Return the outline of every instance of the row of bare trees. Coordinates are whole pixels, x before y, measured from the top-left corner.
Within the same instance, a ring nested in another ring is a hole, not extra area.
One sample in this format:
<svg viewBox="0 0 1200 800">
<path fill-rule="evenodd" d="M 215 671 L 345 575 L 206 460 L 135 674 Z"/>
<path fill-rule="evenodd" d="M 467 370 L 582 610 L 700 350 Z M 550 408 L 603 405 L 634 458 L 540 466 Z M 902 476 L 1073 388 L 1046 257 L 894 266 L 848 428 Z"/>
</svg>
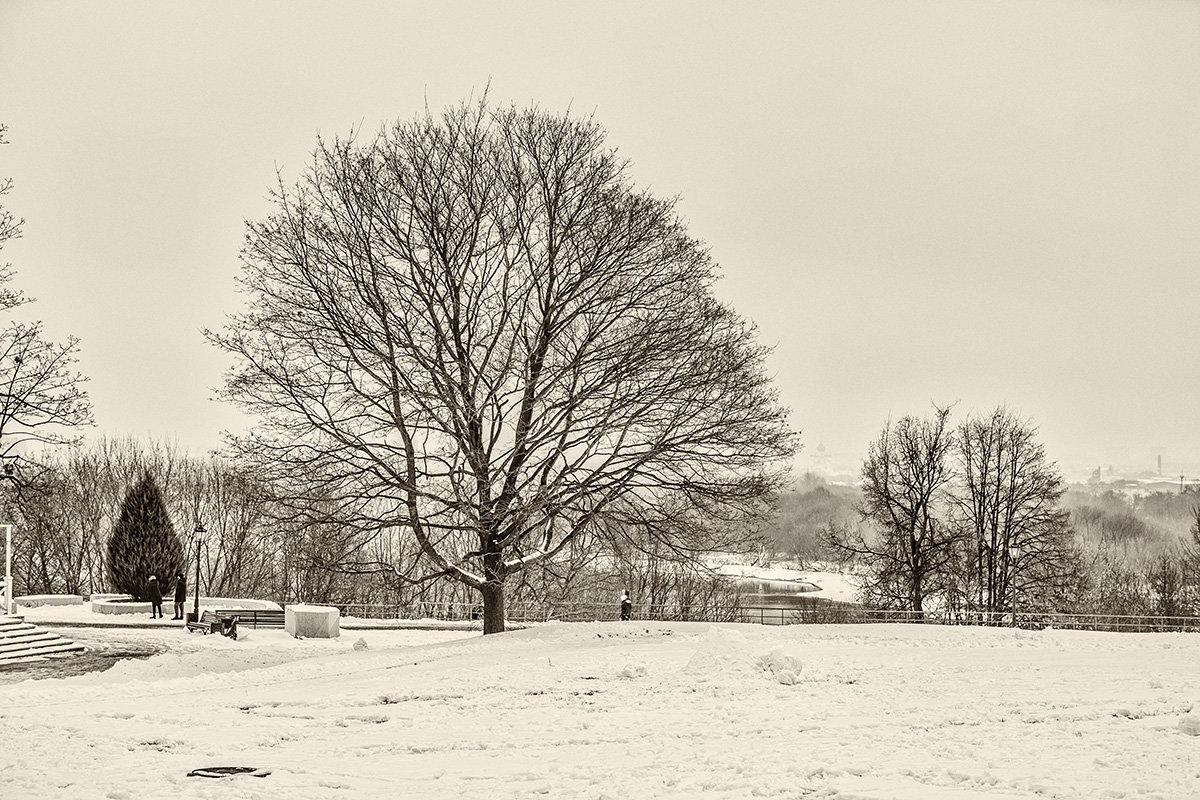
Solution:
<svg viewBox="0 0 1200 800">
<path fill-rule="evenodd" d="M 119 516 L 122 499 L 146 472 L 153 475 L 161 488 L 169 514 L 183 542 L 189 579 L 199 557 L 201 591 L 208 595 L 318 600 L 373 600 L 378 587 L 348 580 L 355 562 L 370 555 L 356 552 L 347 554 L 345 536 L 337 526 L 299 523 L 280 514 L 267 485 L 216 454 L 196 458 L 169 443 L 102 438 L 42 456 L 35 470 L 18 472 L 0 497 L 6 519 L 15 522 L 14 569 L 18 593 L 92 593 L 110 591 L 106 544 Z"/>
<path fill-rule="evenodd" d="M 829 546 L 859 559 L 866 572 L 865 600 L 875 605 L 921 611 L 933 603 L 952 610 L 1009 611 L 1017 607 L 1052 609 L 1060 607 L 1075 591 L 1082 576 L 1079 554 L 1073 545 L 1068 513 L 1060 506 L 1065 484 L 1037 438 L 1037 428 L 1004 407 L 951 426 L 949 407 L 936 407 L 928 418 L 909 416 L 887 424 L 870 448 L 863 469 L 861 513 L 865 526 L 832 525 L 827 529 Z"/>
<path fill-rule="evenodd" d="M 413 569 L 422 555 L 400 531 L 365 534 L 348 520 L 338 518 L 335 507 L 326 507 L 324 520 L 296 518 L 268 484 L 215 454 L 194 457 L 171 443 L 102 438 L 45 456 L 31 475 L 22 474 L 0 493 L 0 513 L 15 523 L 14 570 L 18 594 L 91 594 L 115 591 L 108 566 L 108 543 L 127 493 L 146 473 L 154 476 L 162 491 L 164 503 L 183 545 L 189 586 L 199 557 L 201 591 L 204 596 L 261 598 L 351 604 L 407 605 L 414 602 L 476 604 L 479 597 L 461 583 L 447 579 L 417 583 L 397 579 L 380 564 L 402 570 Z M 578 541 L 550 561 L 524 573 L 512 589 L 513 601 L 547 607 L 582 604 L 611 605 L 622 588 L 629 588 L 641 606 L 654 605 L 677 615 L 729 604 L 734 594 L 729 586 L 677 553 L 662 549 L 650 538 L 612 550 Z"/>
</svg>

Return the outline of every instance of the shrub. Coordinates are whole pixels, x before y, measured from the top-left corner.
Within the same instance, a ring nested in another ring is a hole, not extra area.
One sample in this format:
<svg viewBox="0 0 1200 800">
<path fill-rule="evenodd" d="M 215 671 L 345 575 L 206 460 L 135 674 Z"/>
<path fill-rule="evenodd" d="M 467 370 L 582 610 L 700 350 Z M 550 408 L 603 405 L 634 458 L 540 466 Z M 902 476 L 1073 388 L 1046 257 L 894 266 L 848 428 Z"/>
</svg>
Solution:
<svg viewBox="0 0 1200 800">
<path fill-rule="evenodd" d="M 165 595 L 173 585 L 174 577 L 184 566 L 183 549 L 166 509 L 161 492 L 152 475 L 147 471 L 140 482 L 129 490 L 122 503 L 119 518 L 108 540 L 108 573 L 115 590 L 128 593 L 136 600 L 146 600 L 146 584 L 150 575 L 157 576 Z"/>
</svg>

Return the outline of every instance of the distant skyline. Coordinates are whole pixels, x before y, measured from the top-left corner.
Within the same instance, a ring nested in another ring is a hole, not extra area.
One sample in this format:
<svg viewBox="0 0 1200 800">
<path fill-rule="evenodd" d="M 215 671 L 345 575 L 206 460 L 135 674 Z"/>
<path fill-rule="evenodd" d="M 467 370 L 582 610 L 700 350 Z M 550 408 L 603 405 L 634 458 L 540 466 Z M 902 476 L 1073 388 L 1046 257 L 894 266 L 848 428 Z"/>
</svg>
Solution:
<svg viewBox="0 0 1200 800">
<path fill-rule="evenodd" d="M 94 3 L 0 0 L 0 116 L 11 144 L 0 148 L 0 173 L 16 183 L 2 203 L 27 220 L 23 236 L 0 253 L 17 271 L 15 284 L 39 300 L 19 313 L 44 320 L 51 337 L 79 336 L 99 433 L 173 439 L 196 453 L 220 447 L 220 432 L 247 424 L 235 409 L 211 400 L 227 362 L 200 334 L 241 307 L 235 284 L 243 220 L 263 216 L 277 167 L 287 183 L 298 177 L 316 140 L 439 109 L 488 90 L 492 101 L 596 115 L 640 186 L 678 201 L 691 233 L 709 244 L 724 276 L 716 292 L 759 327 L 761 341 L 776 348 L 769 365 L 804 445 L 795 467 L 854 467 L 886 420 L 956 402 L 956 419 L 1004 403 L 1039 425 L 1049 455 L 1074 479 L 1098 466 L 1152 470 L 1200 476 L 1200 369 L 1193 351 L 1200 336 L 1200 100 L 1200 4 L 1180 2 L 866 2 L 515 4 L 360 2 Z"/>
</svg>

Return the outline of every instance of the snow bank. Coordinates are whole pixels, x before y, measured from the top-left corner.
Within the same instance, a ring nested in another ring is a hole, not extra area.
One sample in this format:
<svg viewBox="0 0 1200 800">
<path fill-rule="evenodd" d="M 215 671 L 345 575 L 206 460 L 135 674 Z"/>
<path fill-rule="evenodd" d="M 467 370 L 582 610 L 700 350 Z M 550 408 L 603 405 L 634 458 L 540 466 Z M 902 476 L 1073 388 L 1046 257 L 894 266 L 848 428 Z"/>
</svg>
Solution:
<svg viewBox="0 0 1200 800">
<path fill-rule="evenodd" d="M 1178 727 L 1181 732 L 1191 736 L 1200 736 L 1200 704 L 1195 705 L 1179 719 Z"/>
</svg>

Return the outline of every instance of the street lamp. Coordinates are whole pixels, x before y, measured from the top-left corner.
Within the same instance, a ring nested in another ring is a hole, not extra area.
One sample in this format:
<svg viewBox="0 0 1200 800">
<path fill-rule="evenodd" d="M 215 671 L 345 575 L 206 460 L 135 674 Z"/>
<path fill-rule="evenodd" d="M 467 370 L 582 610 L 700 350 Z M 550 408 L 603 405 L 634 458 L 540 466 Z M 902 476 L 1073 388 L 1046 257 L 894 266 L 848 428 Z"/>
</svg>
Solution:
<svg viewBox="0 0 1200 800">
<path fill-rule="evenodd" d="M 12 554 L 12 524 L 4 524 L 5 536 L 5 562 L 4 585 L 4 603 L 3 614 L 12 615 L 15 610 L 13 599 L 14 587 L 11 568 Z M 4 476 L 16 484 L 17 480 L 14 476 L 15 469 L 13 461 L 5 460 L 3 468 Z M 18 366 L 22 363 L 20 357 L 15 357 L 14 361 Z"/>
<path fill-rule="evenodd" d="M 4 585 L 4 605 L 3 614 L 10 615 L 14 614 L 13 593 L 13 583 L 11 571 L 12 549 L 12 543 L 11 539 L 12 529 L 12 524 L 5 524 L 0 525 L 5 531 L 5 562 Z"/>
<path fill-rule="evenodd" d="M 206 531 L 202 523 L 198 521 L 194 530 L 197 546 L 196 558 L 195 597 L 194 610 L 190 621 L 196 622 L 200 621 L 199 608 L 200 568 L 200 558 L 201 546 L 203 542 L 203 535 Z"/>
</svg>

